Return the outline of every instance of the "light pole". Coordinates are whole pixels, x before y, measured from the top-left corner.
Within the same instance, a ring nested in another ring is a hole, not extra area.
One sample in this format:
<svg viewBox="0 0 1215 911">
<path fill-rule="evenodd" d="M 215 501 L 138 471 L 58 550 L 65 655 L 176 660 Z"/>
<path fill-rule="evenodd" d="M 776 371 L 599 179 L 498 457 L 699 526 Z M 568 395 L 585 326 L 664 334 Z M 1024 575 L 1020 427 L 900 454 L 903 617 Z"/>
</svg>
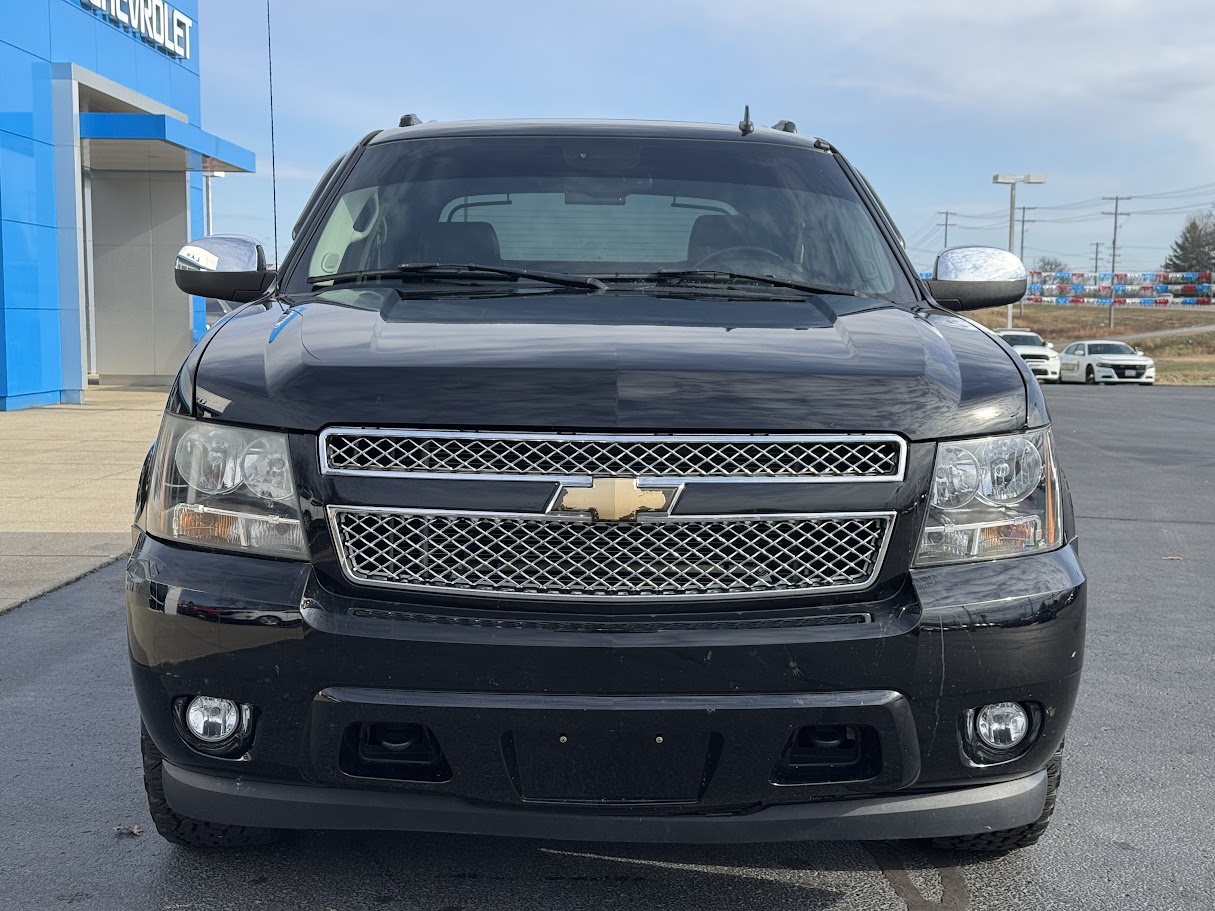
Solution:
<svg viewBox="0 0 1215 911">
<path fill-rule="evenodd" d="M 1040 184 L 1047 182 L 1045 176 L 1036 174 L 1019 175 L 1005 174 L 995 174 L 992 180 L 993 184 L 1007 184 L 1010 188 L 1010 206 L 1008 247 L 1009 253 L 1016 253 L 1015 242 L 1016 207 L 1016 187 L 1017 183 Z M 1008 304 L 1007 309 L 1007 327 L 1012 329 L 1013 321 L 1012 304 Z"/>
<path fill-rule="evenodd" d="M 222 178 L 225 172 L 219 171 L 203 171 L 204 183 L 204 235 L 211 235 L 213 231 L 212 183 L 213 178 Z"/>
</svg>

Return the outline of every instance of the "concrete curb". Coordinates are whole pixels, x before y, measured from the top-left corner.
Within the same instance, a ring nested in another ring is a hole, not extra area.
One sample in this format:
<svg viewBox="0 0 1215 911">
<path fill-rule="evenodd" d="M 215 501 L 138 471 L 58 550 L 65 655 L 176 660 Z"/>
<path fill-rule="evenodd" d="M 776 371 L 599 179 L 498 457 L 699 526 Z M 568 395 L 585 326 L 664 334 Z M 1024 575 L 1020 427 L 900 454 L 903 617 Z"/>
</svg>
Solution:
<svg viewBox="0 0 1215 911">
<path fill-rule="evenodd" d="M 107 557 L 100 563 L 85 571 L 64 579 L 57 581 L 52 585 L 19 602 L 9 605 L 0 605 L 0 616 L 3 616 L 66 586 L 76 582 L 128 557 L 130 552 L 126 551 L 118 555 Z"/>
</svg>

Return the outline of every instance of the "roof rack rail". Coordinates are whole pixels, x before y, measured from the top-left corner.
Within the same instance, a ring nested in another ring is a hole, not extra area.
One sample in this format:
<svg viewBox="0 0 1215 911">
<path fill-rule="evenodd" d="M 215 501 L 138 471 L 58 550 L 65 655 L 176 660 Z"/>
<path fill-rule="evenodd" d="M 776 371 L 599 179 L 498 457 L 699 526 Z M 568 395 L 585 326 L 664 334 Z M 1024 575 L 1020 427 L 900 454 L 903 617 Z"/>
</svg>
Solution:
<svg viewBox="0 0 1215 911">
<path fill-rule="evenodd" d="M 797 133 L 797 128 L 795 122 L 783 118 L 773 125 L 772 129 L 789 133 Z"/>
<path fill-rule="evenodd" d="M 422 124 L 422 120 L 414 113 L 410 113 L 408 114 L 402 115 L 399 121 L 399 126 L 402 127 L 413 126 Z"/>
</svg>

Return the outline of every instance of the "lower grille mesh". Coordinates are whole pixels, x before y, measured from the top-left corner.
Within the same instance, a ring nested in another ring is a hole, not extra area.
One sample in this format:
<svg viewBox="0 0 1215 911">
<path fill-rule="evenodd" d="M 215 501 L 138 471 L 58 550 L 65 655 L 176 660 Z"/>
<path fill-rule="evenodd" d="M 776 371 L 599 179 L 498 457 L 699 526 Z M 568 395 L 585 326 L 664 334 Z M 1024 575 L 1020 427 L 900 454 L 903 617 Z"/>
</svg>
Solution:
<svg viewBox="0 0 1215 911">
<path fill-rule="evenodd" d="M 348 577 L 360 583 L 458 592 L 530 596 L 551 595 L 577 598 L 719 596 L 860 588 L 873 582 L 889 527 L 889 516 L 823 517 L 718 517 L 630 523 L 596 523 L 514 515 L 439 514 L 402 510 L 371 510 L 331 507 L 333 525 Z"/>
</svg>

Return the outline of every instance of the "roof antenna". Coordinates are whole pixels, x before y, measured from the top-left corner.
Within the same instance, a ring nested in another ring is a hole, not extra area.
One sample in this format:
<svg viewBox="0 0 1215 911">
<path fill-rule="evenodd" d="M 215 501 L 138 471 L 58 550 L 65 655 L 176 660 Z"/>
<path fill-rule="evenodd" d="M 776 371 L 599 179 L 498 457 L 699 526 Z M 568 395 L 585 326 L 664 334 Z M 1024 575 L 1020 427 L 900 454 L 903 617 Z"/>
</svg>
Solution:
<svg viewBox="0 0 1215 911">
<path fill-rule="evenodd" d="M 744 117 L 738 126 L 742 135 L 745 136 L 753 132 L 755 128 L 750 116 L 749 105 L 745 105 L 744 110 Z"/>
<path fill-rule="evenodd" d="M 267 38 L 268 67 L 269 77 L 269 114 L 271 161 L 272 201 L 275 262 L 279 261 L 278 238 L 276 150 L 275 135 L 274 100 L 271 31 L 271 0 L 266 0 Z"/>
</svg>

